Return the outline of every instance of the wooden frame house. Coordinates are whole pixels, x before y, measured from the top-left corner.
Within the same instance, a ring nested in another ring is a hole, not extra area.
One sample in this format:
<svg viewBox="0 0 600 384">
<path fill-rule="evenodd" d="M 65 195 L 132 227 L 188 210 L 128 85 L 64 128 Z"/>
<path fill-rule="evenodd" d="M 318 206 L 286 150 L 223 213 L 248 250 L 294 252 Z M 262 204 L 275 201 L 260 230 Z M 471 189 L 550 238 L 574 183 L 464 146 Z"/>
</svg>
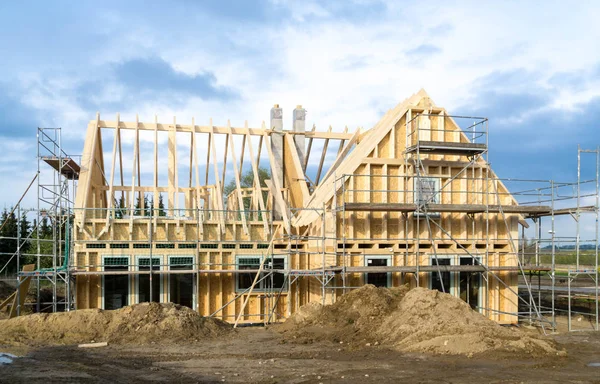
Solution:
<svg viewBox="0 0 600 384">
<path fill-rule="evenodd" d="M 490 318 L 502 323 L 516 323 L 518 307 L 518 272 L 523 270 L 517 259 L 518 228 L 525 218 L 549 213 L 549 206 L 520 206 L 487 164 L 487 119 L 452 117 L 422 90 L 391 109 L 371 130 L 348 132 L 305 130 L 305 110 L 298 106 L 293 112 L 293 129 L 283 130 L 282 110 L 276 105 L 271 111 L 270 125 L 257 128 L 213 125 L 212 119 L 204 125 L 194 121 L 165 123 L 115 120 L 101 120 L 99 115 L 88 124 L 75 203 L 73 274 L 76 280 L 76 308 L 113 308 L 144 301 L 174 302 L 191 307 L 207 316 L 216 316 L 231 322 L 270 322 L 284 319 L 308 302 L 330 303 L 346 291 L 369 283 L 381 286 L 425 286 L 459 296 Z M 260 183 L 261 167 L 270 170 L 270 179 Z M 103 140 L 112 136 L 107 158 L 105 162 Z M 234 189 L 225 196 L 227 179 L 233 180 Z M 252 175 L 250 185 L 243 183 L 245 173 Z M 469 122 L 462 130 L 459 120 Z M 126 144 L 132 148 L 129 154 L 123 149 Z M 165 196 L 162 207 L 150 202 L 159 202 Z M 166 162 L 160 159 L 166 148 Z"/>
</svg>

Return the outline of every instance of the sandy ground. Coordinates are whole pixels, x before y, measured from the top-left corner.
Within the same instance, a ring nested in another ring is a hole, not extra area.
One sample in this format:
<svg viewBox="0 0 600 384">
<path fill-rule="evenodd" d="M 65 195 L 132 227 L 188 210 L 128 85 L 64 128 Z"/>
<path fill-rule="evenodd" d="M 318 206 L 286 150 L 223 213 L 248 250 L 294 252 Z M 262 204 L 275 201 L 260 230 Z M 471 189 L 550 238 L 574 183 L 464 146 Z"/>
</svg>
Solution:
<svg viewBox="0 0 600 384">
<path fill-rule="evenodd" d="M 467 304 L 449 295 L 423 289 L 388 289 L 366 286 L 341 297 L 335 304 L 324 308 L 311 304 L 304 307 L 285 323 L 266 328 L 248 327 L 235 330 L 218 320 L 202 318 L 190 309 L 172 304 L 139 304 L 113 311 L 85 310 L 59 314 L 36 314 L 0 322 L 0 383 L 107 382 L 129 383 L 145 382 L 218 383 L 224 382 L 251 383 L 549 383 L 600 383 L 600 332 L 566 333 L 566 318 L 558 317 L 559 333 L 544 338 L 535 327 L 501 327 L 471 310 Z M 108 347 L 89 349 L 77 348 L 77 342 L 108 341 Z M 582 319 L 580 326 L 592 326 Z"/>
<path fill-rule="evenodd" d="M 552 356 L 540 358 L 514 358 L 509 355 L 494 355 L 473 357 L 403 353 L 376 346 L 357 346 L 321 341 L 304 344 L 286 342 L 284 338 L 273 329 L 253 327 L 239 329 L 236 335 L 197 342 L 173 345 L 121 346 L 110 345 L 104 348 L 82 349 L 75 346 L 44 347 L 28 351 L 16 348 L 0 347 L 0 351 L 24 356 L 14 360 L 12 364 L 0 365 L 0 383 L 59 382 L 113 382 L 122 383 L 168 381 L 187 383 L 394 383 L 400 382 L 439 383 L 600 383 L 600 367 L 589 367 L 589 363 L 600 363 L 600 332 L 560 334 L 553 337 L 569 352 L 567 357 Z"/>
</svg>

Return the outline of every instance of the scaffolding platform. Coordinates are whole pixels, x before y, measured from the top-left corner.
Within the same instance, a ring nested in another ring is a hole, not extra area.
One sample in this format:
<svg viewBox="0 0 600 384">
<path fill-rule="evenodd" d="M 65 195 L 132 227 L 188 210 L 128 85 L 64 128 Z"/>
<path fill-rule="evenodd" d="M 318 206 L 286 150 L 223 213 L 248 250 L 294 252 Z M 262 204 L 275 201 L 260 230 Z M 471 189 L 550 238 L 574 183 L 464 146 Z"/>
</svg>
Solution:
<svg viewBox="0 0 600 384">
<path fill-rule="evenodd" d="M 427 265 L 421 266 L 389 266 L 371 267 L 367 266 L 357 267 L 342 267 L 330 268 L 329 270 L 339 273 L 343 272 L 345 270 L 346 273 L 388 273 L 399 272 L 406 273 L 429 272 L 488 272 L 511 272 L 522 271 L 520 266 L 493 266 L 487 267 L 480 265 L 441 265 L 437 266 Z M 534 271 L 547 272 L 551 271 L 551 267 L 530 265 L 523 265 L 522 269 L 526 271 Z"/>
<path fill-rule="evenodd" d="M 65 275 L 69 272 L 62 270 L 56 270 L 58 271 L 50 270 L 38 270 L 34 271 L 19 271 L 18 274 L 19 276 L 40 277 L 51 277 L 57 274 L 63 274 Z"/>
<path fill-rule="evenodd" d="M 551 214 L 552 210 L 551 206 L 505 205 L 464 204 L 428 204 L 425 211 L 438 213 L 449 212 L 474 213 L 483 213 L 487 212 L 492 213 L 508 213 L 525 214 L 533 216 L 543 214 Z M 383 212 L 391 211 L 398 212 L 412 212 L 417 211 L 417 204 L 411 203 L 345 203 L 343 207 L 345 211 L 360 211 Z"/>
<path fill-rule="evenodd" d="M 330 269 L 302 270 L 297 270 L 275 269 L 265 268 L 261 270 L 257 269 L 201 269 L 179 270 L 156 270 L 152 271 L 153 275 L 186 274 L 198 273 L 205 274 L 235 274 L 248 273 L 255 274 L 259 272 L 266 273 L 271 273 L 269 272 L 299 276 L 311 276 L 334 275 L 336 271 Z M 149 275 L 151 271 L 147 270 L 99 271 L 73 270 L 72 269 L 71 274 L 84 276 L 89 275 Z M 31 272 L 30 275 L 35 272 Z"/>
<path fill-rule="evenodd" d="M 80 167 L 72 158 L 66 157 L 46 156 L 42 156 L 41 159 L 46 163 L 59 172 L 66 178 L 70 180 L 79 180 Z"/>
<path fill-rule="evenodd" d="M 406 149 L 406 153 L 410 153 L 421 152 L 425 154 L 431 154 L 473 156 L 481 154 L 487 151 L 487 145 L 480 143 L 467 143 L 432 141 L 427 141 L 419 140 L 416 145 L 410 146 Z"/>
<path fill-rule="evenodd" d="M 570 215 L 575 215 L 579 212 L 580 213 L 592 213 L 596 212 L 596 207 L 592 206 L 581 206 L 583 207 L 575 208 L 577 207 L 567 208 L 555 209 L 550 212 L 537 213 L 537 214 L 531 216 L 541 217 L 544 216 Z"/>
</svg>

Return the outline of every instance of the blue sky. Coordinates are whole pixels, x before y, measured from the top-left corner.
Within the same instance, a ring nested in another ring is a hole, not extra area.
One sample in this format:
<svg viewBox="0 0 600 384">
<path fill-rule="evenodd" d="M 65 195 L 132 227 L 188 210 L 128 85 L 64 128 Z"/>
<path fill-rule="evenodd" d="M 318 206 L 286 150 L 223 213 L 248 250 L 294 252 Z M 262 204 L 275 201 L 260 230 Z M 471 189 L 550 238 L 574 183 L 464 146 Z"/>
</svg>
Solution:
<svg viewBox="0 0 600 384">
<path fill-rule="evenodd" d="M 35 127 L 61 126 L 66 149 L 75 155 L 81 152 L 87 122 L 98 112 L 111 118 L 119 111 L 123 120 L 133 120 L 137 112 L 142 120 L 151 120 L 156 113 L 162 121 L 171 121 L 174 114 L 181 121 L 207 121 L 211 117 L 218 123 L 240 125 L 247 119 L 253 127 L 268 119 L 271 104 L 280 103 L 286 112 L 285 124 L 290 124 L 293 106 L 301 104 L 308 109 L 307 122 L 320 128 L 371 127 L 387 109 L 424 87 L 436 103 L 454 114 L 490 117 L 490 162 L 501 177 L 575 180 L 577 143 L 590 148 L 599 144 L 600 90 L 600 27 L 597 21 L 600 3 L 582 0 L 575 6 L 562 1 L 496 2 L 461 1 L 420 3 L 395 1 L 264 1 L 158 1 L 0 2 L 0 150 L 5 155 L 0 162 L 0 204 L 13 205 L 35 172 Z"/>
</svg>

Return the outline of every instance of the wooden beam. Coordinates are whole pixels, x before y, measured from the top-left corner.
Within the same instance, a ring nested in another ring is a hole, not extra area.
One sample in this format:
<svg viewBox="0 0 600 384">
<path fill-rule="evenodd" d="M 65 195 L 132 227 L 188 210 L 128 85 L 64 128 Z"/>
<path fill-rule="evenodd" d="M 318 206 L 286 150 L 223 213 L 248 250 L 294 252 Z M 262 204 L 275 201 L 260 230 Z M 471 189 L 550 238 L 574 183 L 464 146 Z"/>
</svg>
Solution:
<svg viewBox="0 0 600 384">
<path fill-rule="evenodd" d="M 166 124 L 158 123 L 158 131 L 170 131 L 174 129 L 177 132 L 188 132 L 193 128 L 196 133 L 209 133 L 224 134 L 228 131 L 227 126 L 201 126 L 191 127 L 191 125 L 174 124 Z M 285 131 L 293 135 L 299 134 L 304 135 L 308 138 L 323 139 L 335 139 L 339 140 L 343 139 L 348 140 L 352 137 L 350 134 L 339 132 L 321 132 L 315 131 L 305 132 Z M 247 128 L 248 135 L 258 136 L 269 135 L 273 134 L 271 129 L 266 129 L 262 128 Z M 117 121 L 111 121 L 99 120 L 99 128 L 106 129 L 113 129 L 117 126 Z M 119 122 L 119 128 L 135 130 L 135 122 Z M 246 128 L 240 127 L 231 127 L 232 134 L 241 135 L 246 135 Z M 140 122 L 139 130 L 154 130 L 154 123 L 148 123 Z"/>
<path fill-rule="evenodd" d="M 228 152 L 228 148 L 231 134 L 225 134 L 225 146 L 223 162 L 222 180 L 221 189 L 221 193 L 224 193 L 225 184 L 226 182 L 226 175 Z"/>
<path fill-rule="evenodd" d="M 247 135 L 243 135 L 245 136 L 242 136 L 242 144 L 240 158 L 239 178 L 241 179 L 243 176 L 243 170 L 244 158 L 246 142 L 248 136 Z"/>
<path fill-rule="evenodd" d="M 254 158 L 252 143 L 252 139 L 248 133 L 247 140 L 250 159 L 253 175 L 254 193 L 256 194 L 259 204 L 261 212 L 262 219 L 264 226 L 264 233 L 269 235 L 269 228 L 268 221 L 266 217 L 266 210 L 265 203 L 263 198 L 262 189 L 260 184 L 259 171 L 259 165 L 260 157 Z M 247 126 L 247 121 L 245 123 Z"/>
<path fill-rule="evenodd" d="M 309 137 L 309 139 L 306 154 L 304 161 L 304 171 L 307 168 L 311 151 L 312 147 L 313 140 L 314 138 L 313 137 Z M 313 127 L 311 132 L 315 132 L 316 128 L 316 125 L 313 124 Z"/>
<path fill-rule="evenodd" d="M 112 159 L 111 164 L 111 172 L 109 188 L 108 197 L 108 209 L 106 215 L 106 223 L 104 229 L 98 237 L 102 236 L 103 232 L 107 231 L 110 224 L 110 218 L 111 210 L 114 204 L 114 180 L 116 164 L 117 147 L 119 131 L 118 127 L 115 132 L 113 143 Z M 119 112 L 117 115 L 116 120 L 119 121 L 120 119 Z"/>
<path fill-rule="evenodd" d="M 285 166 L 284 173 L 284 178 L 286 178 L 289 184 L 287 187 L 289 191 L 288 202 L 295 208 L 301 208 L 307 203 L 310 197 L 306 180 L 300 159 L 298 155 L 293 137 L 290 135 L 284 134 L 284 142 L 287 147 L 284 151 Z M 296 188 L 299 188 L 302 197 L 300 202 L 299 199 L 295 198 L 297 190 Z"/>
<path fill-rule="evenodd" d="M 10 309 L 9 314 L 9 318 L 13 318 L 17 316 L 17 308 L 23 308 L 25 303 L 30 284 L 31 278 L 30 276 L 19 276 L 19 283 L 17 289 L 15 293 L 13 304 Z M 22 271 L 26 272 L 30 272 L 35 270 L 35 264 L 28 264 L 23 266 Z"/>
<path fill-rule="evenodd" d="M 159 195 L 158 186 L 158 132 L 157 128 L 158 124 L 158 119 L 156 114 L 154 117 L 154 158 L 153 197 L 153 207 L 154 209 L 158 208 L 160 199 Z M 157 230 L 158 217 L 161 211 L 154 211 L 150 213 L 154 216 L 154 234 Z"/>
<path fill-rule="evenodd" d="M 260 276 L 264 266 L 265 261 L 270 257 L 270 253 L 272 253 L 273 243 L 275 238 L 275 234 L 278 232 L 280 225 L 273 233 L 271 240 L 267 249 L 264 253 L 256 275 L 243 303 L 239 313 L 236 319 L 234 324 L 234 328 L 236 328 L 241 318 L 244 314 L 245 309 L 251 296 L 255 286 Z"/>
<path fill-rule="evenodd" d="M 154 192 L 155 188 L 154 186 L 136 186 L 132 187 L 127 185 L 125 186 L 121 186 L 115 185 L 113 188 L 114 191 L 130 191 L 132 190 L 136 192 Z M 190 191 L 195 189 L 195 187 L 179 187 L 174 189 L 178 193 L 186 193 Z M 200 186 L 201 191 L 208 191 L 213 189 L 216 187 L 213 185 L 206 186 Z M 104 185 L 95 185 L 94 183 L 94 187 L 99 190 L 103 190 L 105 191 L 109 189 L 109 187 Z M 156 187 L 157 192 L 168 192 L 170 187 L 163 187 Z"/>
<path fill-rule="evenodd" d="M 365 154 L 370 153 L 404 115 L 411 105 L 415 105 L 427 95 L 425 91 L 422 90 L 408 98 L 386 113 L 373 128 L 361 134 L 357 141 L 358 143 L 356 150 L 352 152 L 338 168 L 336 173 L 349 175 L 354 173 L 361 164 Z M 336 183 L 334 179 L 330 177 L 326 183 L 321 182 L 311 195 L 311 199 L 306 207 L 310 208 L 321 208 L 323 204 L 332 199 L 336 192 Z M 305 210 L 298 216 L 295 225 L 304 226 L 318 219 L 318 215 L 315 211 L 309 210 Z"/>
<path fill-rule="evenodd" d="M 77 207 L 87 207 L 89 195 L 91 188 L 92 175 L 96 151 L 96 143 L 99 131 L 98 124 L 101 115 L 97 113 L 96 121 L 89 124 L 86 140 L 86 147 L 84 150 L 84 154 L 89 154 L 89 159 L 86 159 L 87 167 L 85 174 L 86 180 L 80 180 L 85 187 L 82 201 L 78 201 Z M 86 216 L 86 210 L 84 209 L 82 213 L 80 225 L 80 232 L 83 231 L 83 226 Z M 87 144 L 87 140 L 90 139 L 91 134 L 91 140 L 89 146 Z"/>
<path fill-rule="evenodd" d="M 130 223 L 129 227 L 130 241 L 132 236 L 133 226 L 133 221 L 135 205 L 135 191 L 134 186 L 135 188 L 136 170 L 136 164 L 139 160 L 139 130 L 137 129 L 135 130 L 134 147 L 133 159 L 132 172 L 131 192 L 130 215 Z M 141 200 L 140 205 L 141 207 Z M 136 117 L 137 120 L 137 114 Z"/>
<path fill-rule="evenodd" d="M 117 132 L 118 140 L 119 162 L 119 166 L 121 186 L 124 186 L 124 184 L 123 162 L 122 153 L 123 155 L 122 146 L 122 140 L 121 133 L 120 128 Z M 124 205 L 126 204 L 125 197 L 125 191 L 122 191 L 121 196 L 121 202 L 122 200 Z"/>
<path fill-rule="evenodd" d="M 273 194 L 281 210 L 283 220 L 286 225 L 286 231 L 290 230 L 289 229 L 289 220 L 287 212 L 287 208 L 284 200 L 281 194 L 282 188 L 282 184 L 280 179 L 276 172 L 272 172 L 272 177 L 274 188 Z M 264 137 L 265 146 L 266 146 L 269 159 L 271 165 L 271 169 L 275 169 L 275 161 L 273 153 L 271 148 L 270 137 L 265 134 Z"/>
<path fill-rule="evenodd" d="M 338 157 L 340 153 L 341 153 L 344 147 L 345 141 L 347 140 L 343 139 L 341 140 L 340 141 L 338 150 L 337 155 Z M 348 131 L 348 127 L 346 126 L 345 125 L 344 133 L 347 133 Z"/>
<path fill-rule="evenodd" d="M 193 148 L 194 144 L 194 136 L 195 134 L 192 130 L 190 133 L 190 142 L 189 163 L 189 187 L 193 187 L 193 173 L 194 175 L 193 168 L 193 160 L 194 152 Z"/>
<path fill-rule="evenodd" d="M 12 301 L 14 302 L 17 294 L 17 292 L 16 291 L 11 294 L 1 303 L 0 304 L 0 310 L 1 310 L 5 307 Z"/>
<path fill-rule="evenodd" d="M 238 204 L 239 208 L 242 212 L 242 223 L 244 232 L 247 236 L 249 234 L 247 225 L 246 220 L 246 211 L 243 202 L 243 197 L 241 191 L 241 186 L 239 174 L 239 171 L 237 167 L 237 160 L 235 151 L 234 141 L 232 137 L 231 143 L 232 165 L 233 163 L 234 177 L 236 186 L 236 190 L 238 199 Z M 228 120 L 228 126 L 231 124 Z"/>
<path fill-rule="evenodd" d="M 222 190 L 221 182 L 219 177 L 219 173 L 216 154 L 216 146 L 214 142 L 215 138 L 214 132 L 211 131 L 210 134 L 212 142 L 213 151 L 212 152 L 213 169 L 214 173 L 216 189 L 215 194 L 216 204 L 219 211 L 218 216 L 220 219 L 220 229 L 219 231 L 220 235 L 224 233 L 225 229 L 224 214 L 224 208 Z M 211 128 L 212 126 L 212 117 L 210 120 Z"/>
<path fill-rule="evenodd" d="M 210 132 L 208 135 L 207 153 L 206 162 L 205 172 L 206 170 L 205 179 L 205 185 L 208 185 L 209 173 L 210 166 L 211 148 L 212 139 L 211 141 L 212 134 Z"/>
<path fill-rule="evenodd" d="M 138 186 L 142 185 L 141 184 L 141 167 L 139 143 L 139 129 L 136 129 L 136 144 L 138 148 L 137 161 L 137 176 Z M 145 208 L 144 196 L 141 192 L 139 195 L 140 202 L 140 206 L 142 210 L 142 212 Z M 136 123 L 139 124 L 139 117 L 137 113 L 136 116 Z"/>
<path fill-rule="evenodd" d="M 338 167 L 343 161 L 359 138 L 361 133 L 360 129 L 357 129 L 352 137 L 348 142 L 342 151 L 338 152 L 338 155 L 335 160 L 330 167 L 323 179 L 324 182 Z"/>
<path fill-rule="evenodd" d="M 257 157 L 258 165 L 260 168 L 260 161 L 263 144 L 264 138 L 264 136 L 260 136 L 259 139 L 258 150 Z M 264 127 L 264 123 L 263 121 L 263 125 Z"/>
<path fill-rule="evenodd" d="M 315 180 L 315 185 L 319 185 L 320 177 L 325 159 L 330 138 L 326 138 L 324 144 L 320 161 Z M 330 125 L 329 128 L 328 132 L 331 132 L 332 128 Z"/>
<path fill-rule="evenodd" d="M 196 205 L 196 212 L 198 215 L 197 219 L 199 223 L 199 230 L 200 234 L 204 234 L 204 228 L 203 224 L 204 218 L 200 214 L 200 202 L 201 194 L 199 170 L 198 158 L 197 154 L 196 135 L 195 131 L 191 131 L 191 150 L 193 154 L 194 165 L 195 175 Z M 192 125 L 195 126 L 195 120 L 196 119 L 192 118 Z"/>
<path fill-rule="evenodd" d="M 175 171 L 174 169 L 175 175 L 175 209 L 178 211 L 180 207 L 179 204 L 179 198 L 177 190 L 178 186 L 179 188 L 178 169 L 177 149 L 177 145 L 176 136 L 178 135 L 174 135 L 175 139 Z M 173 126 L 176 127 L 176 118 L 174 115 L 173 120 Z M 179 221 L 178 224 L 176 225 L 179 225 Z M 179 216 L 179 211 L 178 214 Z"/>
<path fill-rule="evenodd" d="M 178 186 L 177 179 L 177 143 L 176 138 L 177 136 L 173 124 L 171 129 L 168 133 L 168 184 L 169 188 L 168 197 L 168 206 L 169 216 L 174 216 L 177 208 L 176 198 L 176 194 L 175 190 Z"/>
<path fill-rule="evenodd" d="M 384 158 L 364 157 L 361 162 L 364 164 L 385 165 L 395 165 L 399 166 L 404 164 L 405 163 L 403 158 Z"/>
</svg>

